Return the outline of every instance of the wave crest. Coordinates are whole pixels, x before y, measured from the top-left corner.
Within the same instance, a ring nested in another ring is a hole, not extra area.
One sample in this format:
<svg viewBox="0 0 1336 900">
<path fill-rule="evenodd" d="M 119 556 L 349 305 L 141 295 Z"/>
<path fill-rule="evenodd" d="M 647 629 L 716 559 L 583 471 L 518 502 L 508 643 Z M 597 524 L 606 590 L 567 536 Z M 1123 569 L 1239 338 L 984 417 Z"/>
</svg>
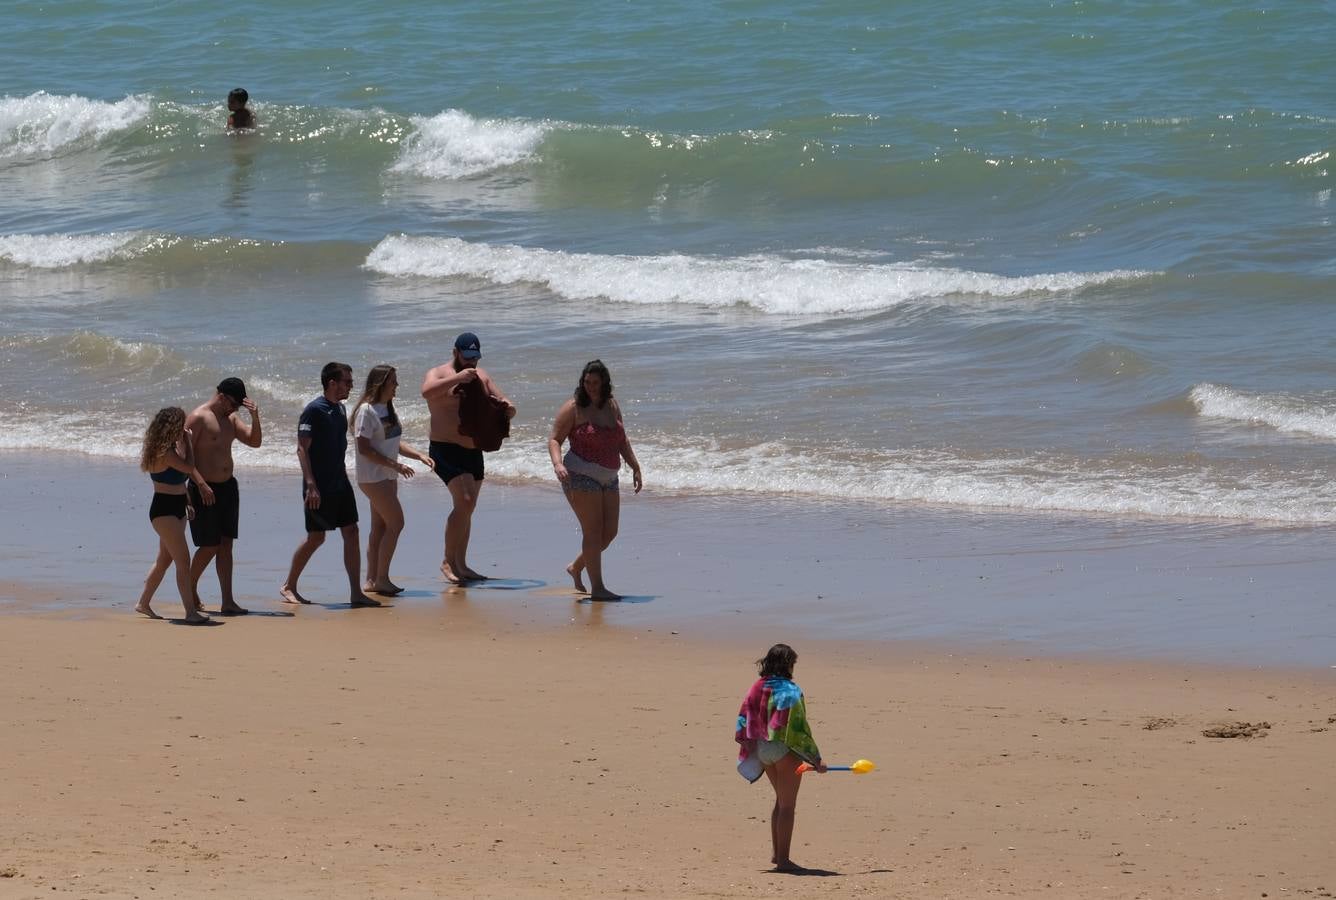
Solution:
<svg viewBox="0 0 1336 900">
<path fill-rule="evenodd" d="M 1306 434 L 1329 439 L 1336 438 L 1336 411 L 1293 396 L 1273 394 L 1249 394 L 1211 383 L 1203 383 L 1193 387 L 1189 393 L 1190 400 L 1202 416 L 1264 426 L 1286 433 Z"/>
<path fill-rule="evenodd" d="M 456 238 L 399 236 L 386 237 L 373 249 L 365 264 L 368 269 L 395 276 L 473 277 L 501 284 L 531 283 L 542 285 L 565 298 L 581 300 L 601 299 L 634 304 L 687 304 L 708 307 L 748 306 L 771 314 L 814 315 L 875 312 L 915 300 L 961 295 L 1008 298 L 1036 292 L 1065 292 L 1114 281 L 1144 277 L 1150 273 L 1123 270 L 1089 273 L 1061 273 L 1009 276 L 945 268 L 927 268 L 896 264 L 862 264 L 761 255 L 718 259 L 682 255 L 646 256 L 599 255 L 466 242 Z"/>
<path fill-rule="evenodd" d="M 133 128 L 150 115 L 151 103 L 147 96 L 133 95 L 116 102 L 99 101 L 76 95 L 53 95 L 41 91 L 24 97 L 0 97 L 0 158 L 49 158 L 67 150 L 97 142 L 108 135 Z"/>
<path fill-rule="evenodd" d="M 435 179 L 454 179 L 475 176 L 531 160 L 550 127 L 544 124 L 514 119 L 479 119 L 459 110 L 452 109 L 431 117 L 413 117 L 411 121 L 414 131 L 406 140 L 400 155 L 390 170 Z"/>
<path fill-rule="evenodd" d="M 0 236 L 0 259 L 16 264 L 32 268 L 56 269 L 85 264 L 103 262 L 128 255 L 129 247 L 142 236 L 135 232 L 113 232 L 111 233 L 78 235 L 64 234 L 17 234 Z"/>
</svg>

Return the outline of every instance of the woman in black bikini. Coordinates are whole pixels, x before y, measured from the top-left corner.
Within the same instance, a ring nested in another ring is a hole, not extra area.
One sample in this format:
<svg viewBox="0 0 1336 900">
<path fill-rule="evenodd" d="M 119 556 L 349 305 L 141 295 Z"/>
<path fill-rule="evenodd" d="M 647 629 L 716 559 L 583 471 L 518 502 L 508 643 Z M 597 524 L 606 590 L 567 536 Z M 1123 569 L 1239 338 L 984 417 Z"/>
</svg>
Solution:
<svg viewBox="0 0 1336 900">
<path fill-rule="evenodd" d="M 149 511 L 150 522 L 159 538 L 157 557 L 145 580 L 145 586 L 134 611 L 150 618 L 162 618 L 151 609 L 151 601 L 169 566 L 175 564 L 177 585 L 185 612 L 185 623 L 190 624 L 208 624 L 211 620 L 195 608 L 190 573 L 190 554 L 185 536 L 186 522 L 194 513 L 187 500 L 186 480 L 193 480 L 206 500 L 212 500 L 212 490 L 195 468 L 189 430 L 185 428 L 185 413 L 180 407 L 168 407 L 159 411 L 145 432 L 141 457 L 141 470 L 148 473 L 153 484 L 154 492 Z"/>
</svg>

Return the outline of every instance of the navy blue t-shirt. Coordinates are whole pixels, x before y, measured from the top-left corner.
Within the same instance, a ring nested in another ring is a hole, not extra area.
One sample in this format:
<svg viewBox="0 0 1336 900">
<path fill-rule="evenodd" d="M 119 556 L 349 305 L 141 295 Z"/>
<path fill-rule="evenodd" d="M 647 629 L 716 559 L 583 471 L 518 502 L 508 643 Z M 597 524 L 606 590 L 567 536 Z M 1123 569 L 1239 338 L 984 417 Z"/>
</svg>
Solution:
<svg viewBox="0 0 1336 900">
<path fill-rule="evenodd" d="M 303 411 L 299 419 L 299 437 L 308 437 L 312 440 L 307 452 L 312 473 L 318 489 L 323 494 L 351 490 L 345 467 L 345 458 L 348 442 L 348 422 L 345 408 L 342 403 L 334 403 L 321 395 L 310 402 Z"/>
</svg>

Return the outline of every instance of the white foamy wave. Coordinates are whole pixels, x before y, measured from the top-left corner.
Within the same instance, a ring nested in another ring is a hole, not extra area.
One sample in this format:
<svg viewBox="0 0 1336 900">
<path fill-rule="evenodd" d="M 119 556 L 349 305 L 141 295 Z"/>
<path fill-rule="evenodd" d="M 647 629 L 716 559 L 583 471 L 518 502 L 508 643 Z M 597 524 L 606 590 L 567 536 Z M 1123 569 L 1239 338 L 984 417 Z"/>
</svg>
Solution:
<svg viewBox="0 0 1336 900">
<path fill-rule="evenodd" d="M 1088 273 L 1057 273 L 1015 277 L 944 268 L 862 264 L 763 255 L 718 259 L 678 255 L 654 256 L 611 256 L 464 242 L 456 238 L 399 236 L 387 236 L 373 249 L 365 264 L 368 269 L 396 276 L 473 277 L 501 284 L 534 283 L 573 300 L 603 299 L 634 304 L 687 304 L 708 307 L 748 306 L 773 314 L 816 315 L 872 312 L 915 300 L 963 295 L 1009 298 L 1034 293 L 1068 292 L 1113 281 L 1140 278 L 1153 273 L 1125 270 Z"/>
<path fill-rule="evenodd" d="M 478 119 L 464 112 L 452 109 L 432 117 L 412 117 L 414 132 L 406 141 L 398 159 L 390 170 L 436 179 L 466 178 L 530 160 L 550 126 L 523 120 Z"/>
<path fill-rule="evenodd" d="M 0 158 L 50 157 L 67 149 L 97 142 L 108 135 L 135 127 L 150 114 L 151 100 L 145 96 L 130 96 L 116 102 L 94 100 L 76 95 L 50 95 L 43 91 L 24 97 L 0 97 Z"/>
<path fill-rule="evenodd" d="M 1329 439 L 1336 438 L 1336 410 L 1314 405 L 1298 398 L 1283 395 L 1249 394 L 1211 383 L 1204 383 L 1193 387 L 1188 396 L 1202 416 L 1229 420 L 1274 428 L 1281 432 L 1307 434 Z"/>
<path fill-rule="evenodd" d="M 0 236 L 0 259 L 32 268 L 58 269 L 83 264 L 102 262 L 130 255 L 131 245 L 142 236 L 134 232 L 114 232 L 99 234 L 76 235 L 66 234 L 17 234 Z"/>
<path fill-rule="evenodd" d="M 1157 469 L 1136 465 L 1102 465 L 1076 460 L 1028 458 L 968 459 L 943 453 L 863 455 L 859 461 L 834 459 L 830 454 L 797 453 L 780 443 L 768 442 L 741 449 L 723 450 L 704 441 L 669 444 L 637 439 L 637 455 L 646 466 L 646 482 L 651 488 L 694 494 L 740 494 L 799 497 L 814 500 L 907 502 L 941 506 L 1160 518 L 1219 519 L 1271 523 L 1336 523 L 1336 512 L 1327 500 L 1336 484 L 1311 473 L 1296 474 L 1288 481 L 1271 473 L 1240 476 L 1184 467 Z M 488 457 L 489 476 L 552 481 L 551 466 L 533 441 L 511 445 Z M 681 449 L 684 443 L 698 449 Z"/>
</svg>

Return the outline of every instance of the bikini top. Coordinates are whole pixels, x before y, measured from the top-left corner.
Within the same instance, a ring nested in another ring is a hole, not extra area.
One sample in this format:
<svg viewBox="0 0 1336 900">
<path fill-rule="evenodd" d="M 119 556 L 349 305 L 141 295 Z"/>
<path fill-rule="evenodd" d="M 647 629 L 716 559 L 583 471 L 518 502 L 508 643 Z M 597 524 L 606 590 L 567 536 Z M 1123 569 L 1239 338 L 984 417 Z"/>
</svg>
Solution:
<svg viewBox="0 0 1336 900">
<path fill-rule="evenodd" d="M 574 426 L 569 435 L 571 450 L 578 456 L 585 460 L 616 471 L 620 466 L 620 449 L 624 439 L 624 430 L 620 421 L 610 427 L 600 426 L 592 422 L 585 422 Z"/>
<path fill-rule="evenodd" d="M 188 473 L 176 469 L 169 466 L 169 467 L 159 472 L 149 473 L 150 479 L 155 482 L 166 485 L 180 485 L 185 483 L 189 477 Z"/>
</svg>

